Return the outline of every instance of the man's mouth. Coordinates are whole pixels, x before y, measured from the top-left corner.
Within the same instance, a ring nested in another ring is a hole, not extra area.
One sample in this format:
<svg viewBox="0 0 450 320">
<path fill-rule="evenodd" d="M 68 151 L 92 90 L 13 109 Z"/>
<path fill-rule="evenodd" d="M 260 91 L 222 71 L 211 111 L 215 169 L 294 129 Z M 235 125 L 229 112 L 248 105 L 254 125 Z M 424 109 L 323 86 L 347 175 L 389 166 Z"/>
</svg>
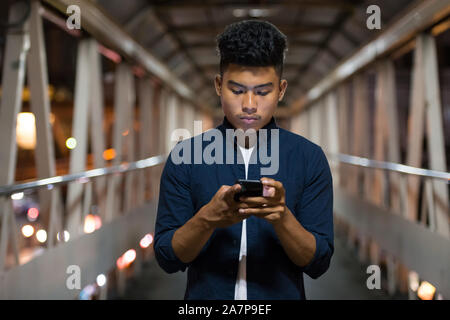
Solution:
<svg viewBox="0 0 450 320">
<path fill-rule="evenodd" d="M 259 119 L 256 117 L 241 117 L 241 119 L 244 123 L 249 124 L 256 122 Z"/>
</svg>

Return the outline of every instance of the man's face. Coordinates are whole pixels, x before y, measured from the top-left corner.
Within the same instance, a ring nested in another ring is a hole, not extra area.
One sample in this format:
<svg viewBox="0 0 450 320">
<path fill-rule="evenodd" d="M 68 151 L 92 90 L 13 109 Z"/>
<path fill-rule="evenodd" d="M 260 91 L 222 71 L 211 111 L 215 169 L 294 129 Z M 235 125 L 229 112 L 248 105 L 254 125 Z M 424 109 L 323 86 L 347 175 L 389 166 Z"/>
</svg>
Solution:
<svg viewBox="0 0 450 320">
<path fill-rule="evenodd" d="M 274 113 L 278 103 L 282 98 L 287 86 L 287 80 L 280 80 L 273 66 L 265 67 L 257 67 L 243 66 L 235 64 L 230 64 L 223 73 L 223 77 L 217 75 L 215 81 L 216 92 L 220 96 L 222 108 L 225 115 L 232 125 L 236 128 L 246 130 L 251 128 L 258 130 L 269 122 Z"/>
</svg>

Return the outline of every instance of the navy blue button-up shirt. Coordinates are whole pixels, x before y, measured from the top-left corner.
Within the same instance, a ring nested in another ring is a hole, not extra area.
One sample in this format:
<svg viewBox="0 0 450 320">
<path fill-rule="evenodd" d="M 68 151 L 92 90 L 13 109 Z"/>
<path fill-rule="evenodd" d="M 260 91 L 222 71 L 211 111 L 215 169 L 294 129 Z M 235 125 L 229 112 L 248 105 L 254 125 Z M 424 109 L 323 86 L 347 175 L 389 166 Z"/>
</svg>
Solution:
<svg viewBox="0 0 450 320">
<path fill-rule="evenodd" d="M 247 219 L 247 260 L 246 265 L 247 299 L 306 299 L 304 290 L 303 272 L 315 279 L 324 273 L 328 269 L 334 249 L 333 220 L 333 201 L 332 178 L 327 160 L 321 148 L 303 137 L 278 127 L 273 117 L 263 128 L 268 130 L 267 148 L 269 156 L 271 149 L 271 129 L 279 129 L 279 169 L 274 175 L 261 175 L 261 168 L 271 166 L 265 161 L 260 161 L 256 151 L 252 153 L 252 157 L 256 156 L 256 163 L 250 162 L 248 169 L 248 179 L 257 180 L 265 176 L 282 182 L 286 192 L 286 205 L 304 228 L 314 235 L 316 242 L 316 251 L 311 261 L 305 266 L 299 266 L 293 263 L 285 252 L 271 224 L 264 219 L 252 216 Z M 208 203 L 222 185 L 233 185 L 237 179 L 245 179 L 245 166 L 243 161 L 238 162 L 239 154 L 234 140 L 234 164 L 226 164 L 226 129 L 235 129 L 225 117 L 223 123 L 217 127 L 223 134 L 223 162 L 197 164 L 194 160 L 194 139 L 201 142 L 202 152 L 212 139 L 203 139 L 205 132 L 192 138 L 186 139 L 179 143 L 191 148 L 188 154 L 185 148 L 180 154 L 191 158 L 190 163 L 175 164 L 170 155 L 167 160 L 161 177 L 160 192 L 155 230 L 154 247 L 156 259 L 161 267 L 168 273 L 188 270 L 188 278 L 185 299 L 234 299 L 235 287 L 238 269 L 242 222 L 228 227 L 216 229 L 197 257 L 190 263 L 184 263 L 175 255 L 171 243 L 174 232 L 195 215 L 201 207 Z"/>
</svg>

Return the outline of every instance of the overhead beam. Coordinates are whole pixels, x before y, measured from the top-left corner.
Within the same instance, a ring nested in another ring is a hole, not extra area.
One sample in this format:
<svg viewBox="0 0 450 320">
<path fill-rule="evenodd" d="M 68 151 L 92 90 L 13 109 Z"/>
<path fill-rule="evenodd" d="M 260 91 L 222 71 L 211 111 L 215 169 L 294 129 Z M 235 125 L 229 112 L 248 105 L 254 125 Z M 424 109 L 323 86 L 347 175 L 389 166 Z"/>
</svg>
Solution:
<svg viewBox="0 0 450 320">
<path fill-rule="evenodd" d="M 415 35 L 439 22 L 446 17 L 450 15 L 450 0 L 429 0 L 414 5 L 406 14 L 401 17 L 391 26 L 387 28 L 382 32 L 372 41 L 362 47 L 355 53 L 339 65 L 303 96 L 299 98 L 289 107 L 289 111 L 285 116 L 290 116 L 299 112 L 318 99 L 332 88 L 379 58 L 388 54 L 397 48 L 411 40 Z"/>
<path fill-rule="evenodd" d="M 334 27 L 328 24 L 317 24 L 305 25 L 283 24 L 277 24 L 277 27 L 280 31 L 289 36 L 298 36 L 304 34 L 309 34 L 315 32 L 321 32 L 328 31 Z M 221 33 L 223 30 L 223 28 L 213 28 L 208 25 L 202 24 L 187 24 L 185 25 L 171 26 L 170 31 L 178 33 L 193 33 L 209 35 L 215 35 Z M 230 21 L 229 23 L 237 22 L 238 20 L 234 21 Z"/>
<path fill-rule="evenodd" d="M 326 35 L 317 48 L 315 52 L 304 66 L 300 67 L 298 71 L 298 76 L 293 84 L 296 85 L 300 82 L 300 77 L 306 74 L 311 69 L 321 53 L 324 51 L 328 51 L 331 55 L 337 59 L 340 57 L 336 54 L 338 53 L 334 54 L 334 50 L 329 50 L 329 43 L 333 36 L 340 30 L 342 26 L 345 22 L 349 18 L 351 14 L 347 12 L 342 12 L 336 17 L 335 21 Z"/>
<path fill-rule="evenodd" d="M 325 8 L 323 7 L 335 8 L 341 10 L 354 10 L 354 5 L 351 1 L 343 0 L 345 1 L 321 0 L 286 0 L 275 2 L 263 2 L 259 0 L 249 0 L 244 3 L 241 1 L 217 1 L 189 0 L 181 0 L 179 1 L 148 1 L 149 4 L 154 7 L 160 9 L 167 10 L 179 8 L 186 9 L 186 8 L 201 9 L 211 7 L 228 8 L 267 8 L 281 6 L 285 7 L 306 8 Z"/>
<path fill-rule="evenodd" d="M 139 64 L 156 77 L 158 78 L 182 98 L 190 102 L 197 108 L 210 115 L 212 110 L 209 106 L 197 100 L 196 94 L 184 83 L 169 70 L 167 66 L 150 53 L 102 10 L 100 6 L 91 1 L 85 0 L 43 0 L 64 14 L 66 14 L 67 7 L 70 5 L 78 5 L 82 13 L 82 27 L 100 42 L 116 50 L 129 59 Z"/>
<path fill-rule="evenodd" d="M 204 72 L 197 63 L 189 51 L 184 42 L 176 32 L 171 29 L 171 25 L 169 19 L 171 18 L 167 14 L 167 12 L 160 12 L 159 9 L 155 9 L 155 13 L 154 16 L 158 23 L 163 25 L 168 31 L 167 32 L 177 45 L 178 48 L 177 52 L 183 52 L 185 56 L 191 64 L 196 72 L 199 74 L 202 79 L 203 84 L 209 84 L 210 81 Z"/>
<path fill-rule="evenodd" d="M 317 47 L 321 46 L 322 43 L 317 41 L 305 40 L 294 40 L 290 41 L 290 39 L 288 42 L 289 48 L 296 47 Z M 215 48 L 216 44 L 214 41 L 201 41 L 197 42 L 188 43 L 185 45 L 189 48 L 199 49 L 208 48 Z"/>
</svg>

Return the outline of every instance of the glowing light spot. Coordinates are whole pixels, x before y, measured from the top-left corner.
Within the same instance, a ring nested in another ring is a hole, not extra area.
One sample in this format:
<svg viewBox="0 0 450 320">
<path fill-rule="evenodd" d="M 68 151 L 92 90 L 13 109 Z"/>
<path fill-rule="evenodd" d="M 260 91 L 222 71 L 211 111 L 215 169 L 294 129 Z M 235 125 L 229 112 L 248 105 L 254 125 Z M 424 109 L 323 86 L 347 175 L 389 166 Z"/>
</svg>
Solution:
<svg viewBox="0 0 450 320">
<path fill-rule="evenodd" d="M 22 200 L 24 196 L 24 193 L 22 192 L 18 193 L 16 193 L 11 195 L 11 199 L 14 200 Z"/>
<path fill-rule="evenodd" d="M 135 260 L 136 256 L 136 251 L 134 249 L 130 249 L 123 255 L 125 263 L 128 265 L 132 263 Z"/>
<path fill-rule="evenodd" d="M 116 264 L 117 268 L 121 270 L 128 267 L 136 258 L 136 251 L 133 249 L 129 249 L 131 250 L 126 251 L 122 256 L 117 259 Z"/>
<path fill-rule="evenodd" d="M 100 228 L 102 224 L 101 219 L 99 216 L 90 214 L 85 217 L 84 228 L 84 232 L 87 233 L 91 233 Z"/>
<path fill-rule="evenodd" d="M 96 279 L 97 285 L 101 287 L 105 285 L 106 283 L 106 276 L 103 274 L 99 274 Z"/>
<path fill-rule="evenodd" d="M 111 148 L 106 150 L 103 153 L 103 158 L 106 160 L 111 160 L 115 158 L 116 156 L 116 154 L 115 149 Z"/>
<path fill-rule="evenodd" d="M 70 237 L 70 233 L 66 230 L 64 230 L 63 235 L 64 236 L 60 235 L 60 232 L 57 233 L 57 240 L 60 241 L 66 242 L 69 241 Z"/>
<path fill-rule="evenodd" d="M 36 236 L 37 240 L 41 243 L 44 243 L 47 239 L 47 234 L 45 230 L 41 229 L 36 232 Z"/>
<path fill-rule="evenodd" d="M 66 147 L 69 149 L 74 149 L 76 147 L 77 143 L 76 139 L 72 137 L 71 137 L 66 140 Z"/>
<path fill-rule="evenodd" d="M 419 277 L 417 273 L 413 271 L 412 271 L 410 272 L 409 273 L 409 281 L 411 290 L 415 292 L 416 291 L 418 290 L 419 286 Z"/>
<path fill-rule="evenodd" d="M 34 232 L 34 228 L 30 225 L 24 225 L 21 230 L 22 233 L 24 237 L 28 238 L 32 236 Z"/>
<path fill-rule="evenodd" d="M 116 262 L 116 265 L 119 270 L 120 268 L 120 270 L 125 268 L 126 266 L 126 264 L 125 264 L 123 256 L 122 256 L 118 258 Z"/>
<path fill-rule="evenodd" d="M 20 148 L 30 150 L 35 148 L 36 144 L 36 130 L 35 117 L 33 113 L 27 112 L 22 112 L 17 115 L 16 132 L 16 139 L 17 143 Z"/>
<path fill-rule="evenodd" d="M 432 300 L 434 295 L 436 291 L 436 289 L 433 285 L 426 281 L 423 281 L 420 286 L 418 290 L 418 297 L 422 300 Z"/>
<path fill-rule="evenodd" d="M 140 247 L 144 249 L 150 246 L 153 241 L 153 238 L 152 234 L 146 234 L 140 241 Z"/>
<path fill-rule="evenodd" d="M 30 221 L 34 221 L 38 218 L 39 214 L 39 210 L 37 208 L 31 207 L 33 208 L 29 208 L 27 212 L 27 216 Z"/>
</svg>

